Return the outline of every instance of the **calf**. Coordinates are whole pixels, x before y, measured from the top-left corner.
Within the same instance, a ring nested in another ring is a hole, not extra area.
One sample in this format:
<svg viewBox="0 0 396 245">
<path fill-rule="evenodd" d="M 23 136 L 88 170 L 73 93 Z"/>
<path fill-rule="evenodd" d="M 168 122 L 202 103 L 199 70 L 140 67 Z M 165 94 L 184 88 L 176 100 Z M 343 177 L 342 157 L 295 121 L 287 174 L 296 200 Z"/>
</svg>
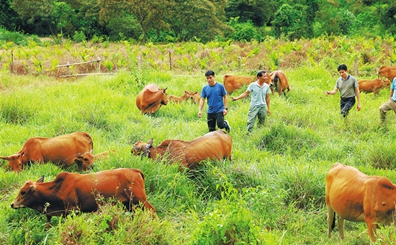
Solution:
<svg viewBox="0 0 396 245">
<path fill-rule="evenodd" d="M 80 153 L 76 155 L 75 161 L 79 168 L 83 169 L 87 169 L 91 168 L 94 162 L 100 159 L 106 159 L 109 153 L 113 153 L 116 151 L 112 150 L 110 151 L 106 151 L 101 153 L 95 154 L 90 153 L 92 152 L 87 152 L 80 154 Z"/>
<path fill-rule="evenodd" d="M 326 177 L 325 199 L 327 210 L 328 236 L 329 238 L 335 225 L 335 213 L 339 216 L 338 225 L 341 238 L 344 238 L 344 220 L 359 222 L 366 222 L 369 236 L 372 241 L 376 240 L 375 236 L 376 224 L 395 224 L 394 216 L 396 199 L 396 186 L 388 179 L 384 177 L 374 176 L 369 176 L 350 166 L 346 166 L 337 162 L 330 170 Z"/>
<path fill-rule="evenodd" d="M 378 79 L 363 79 L 365 80 L 360 80 L 358 81 L 359 87 L 360 92 L 369 93 L 373 92 L 375 96 L 377 96 L 381 89 L 390 87 L 390 81 L 387 79 L 383 81 L 384 80 Z"/>
<path fill-rule="evenodd" d="M 11 205 L 12 208 L 17 209 L 27 207 L 46 215 L 47 219 L 46 227 L 50 228 L 50 221 L 52 216 L 68 215 L 71 211 L 88 212 L 92 212 L 98 209 L 97 198 L 114 198 L 123 203 L 127 210 L 132 210 L 132 205 L 136 205 L 140 202 L 148 209 L 155 213 L 155 208 L 148 202 L 145 191 L 144 182 L 144 176 L 141 170 L 135 169 L 120 168 L 118 169 L 108 170 L 95 173 L 83 174 L 65 172 L 59 173 L 53 181 L 44 183 L 44 175 L 35 182 L 29 180 L 22 186 L 16 199 Z"/>
<path fill-rule="evenodd" d="M 170 102 L 177 103 L 181 103 L 186 101 L 191 98 L 190 93 L 188 91 L 184 91 L 183 95 L 179 97 L 174 95 L 169 95 L 168 101 L 169 100 Z"/>
</svg>

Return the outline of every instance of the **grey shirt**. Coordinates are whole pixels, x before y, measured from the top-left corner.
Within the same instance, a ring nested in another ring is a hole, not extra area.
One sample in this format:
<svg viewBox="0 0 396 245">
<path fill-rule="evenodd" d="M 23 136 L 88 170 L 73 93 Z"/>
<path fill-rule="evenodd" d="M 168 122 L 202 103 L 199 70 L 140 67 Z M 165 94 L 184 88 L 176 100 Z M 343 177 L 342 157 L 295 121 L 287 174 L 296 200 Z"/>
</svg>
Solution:
<svg viewBox="0 0 396 245">
<path fill-rule="evenodd" d="M 341 99 L 342 98 L 346 98 L 355 97 L 356 95 L 355 88 L 358 87 L 358 83 L 357 79 L 353 76 L 349 74 L 348 75 L 347 79 L 344 80 L 342 77 L 339 77 L 336 82 L 336 87 L 340 92 Z"/>
</svg>

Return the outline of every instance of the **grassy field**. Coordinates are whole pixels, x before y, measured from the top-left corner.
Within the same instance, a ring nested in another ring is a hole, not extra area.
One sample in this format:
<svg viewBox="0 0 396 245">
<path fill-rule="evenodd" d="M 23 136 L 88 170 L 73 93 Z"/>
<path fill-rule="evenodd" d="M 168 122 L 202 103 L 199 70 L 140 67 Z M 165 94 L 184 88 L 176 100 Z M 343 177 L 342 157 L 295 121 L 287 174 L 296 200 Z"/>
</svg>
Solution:
<svg viewBox="0 0 396 245">
<path fill-rule="evenodd" d="M 46 181 L 51 181 L 62 169 L 52 164 L 34 165 L 18 174 L 6 170 L 6 162 L 1 163 L 0 174 L 0 244 L 370 244 L 365 224 L 345 222 L 345 239 L 341 241 L 337 228 L 331 239 L 327 239 L 327 228 L 324 198 L 325 177 L 327 172 L 336 161 L 353 166 L 368 174 L 385 176 L 396 182 L 394 150 L 396 146 L 395 113 L 389 112 L 386 126 L 380 126 L 378 107 L 389 98 L 389 90 L 385 89 L 376 97 L 372 94 L 361 94 L 362 108 L 359 112 L 354 107 L 346 121 L 340 116 L 338 95 L 326 96 L 324 91 L 333 89 L 337 77 L 336 66 L 331 72 L 327 64 L 310 65 L 283 69 L 289 78 L 291 90 L 287 97 L 271 96 L 271 113 L 264 127 L 255 127 L 252 135 L 246 135 L 246 124 L 249 98 L 229 103 L 229 113 L 226 118 L 232 126 L 231 136 L 233 140 L 232 161 L 206 163 L 193 171 L 180 171 L 179 166 L 131 155 L 131 147 L 137 140 L 147 141 L 153 137 L 155 146 L 166 139 L 192 140 L 207 133 L 206 114 L 200 120 L 197 116 L 198 106 L 191 103 L 171 104 L 161 107 L 157 113 L 151 116 L 141 115 L 135 104 L 136 96 L 145 84 L 154 83 L 161 87 L 168 87 L 168 94 L 181 95 L 184 90 L 199 91 L 206 83 L 203 71 L 189 75 L 149 69 L 132 72 L 121 69 L 115 75 L 99 76 L 89 76 L 77 79 L 60 79 L 50 76 L 11 75 L 8 71 L 0 72 L 0 155 L 10 155 L 20 150 L 23 144 L 28 138 L 36 136 L 51 137 L 76 131 L 85 131 L 92 135 L 95 153 L 113 149 L 116 153 L 94 164 L 92 172 L 119 167 L 139 168 L 145 173 L 147 198 L 157 210 L 158 218 L 153 218 L 148 214 L 139 210 L 132 214 L 122 209 L 120 205 L 102 204 L 99 212 L 74 215 L 52 219 L 52 228 L 45 230 L 45 216 L 29 209 L 13 210 L 10 206 L 24 182 L 29 179 L 34 181 L 44 174 Z M 395 232 L 392 226 L 379 230 L 377 244 L 395 244 Z M 221 82 L 225 72 L 219 72 L 216 80 Z M 365 78 L 377 76 L 374 70 L 371 75 L 367 73 Z M 242 89 L 231 96 L 241 93 Z M 67 171 L 78 171 L 72 168 Z"/>
</svg>

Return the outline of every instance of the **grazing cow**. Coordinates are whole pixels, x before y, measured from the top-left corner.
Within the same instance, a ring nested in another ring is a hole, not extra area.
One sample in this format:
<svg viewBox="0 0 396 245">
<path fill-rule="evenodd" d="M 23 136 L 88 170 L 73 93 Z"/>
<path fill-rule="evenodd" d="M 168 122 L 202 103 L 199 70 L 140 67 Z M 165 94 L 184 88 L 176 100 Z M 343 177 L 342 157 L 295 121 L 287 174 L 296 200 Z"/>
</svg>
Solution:
<svg viewBox="0 0 396 245">
<path fill-rule="evenodd" d="M 346 166 L 342 164 L 335 163 L 326 176 L 325 200 L 327 208 L 328 238 L 335 225 L 335 214 L 339 215 L 338 224 L 341 239 L 344 238 L 344 220 L 359 222 L 366 222 L 370 239 L 375 242 L 375 236 L 376 224 L 386 224 L 395 223 L 394 215 L 396 199 L 396 186 L 388 179 L 384 177 L 374 176 L 369 176 L 350 166 Z"/>
<path fill-rule="evenodd" d="M 359 87 L 360 92 L 369 93 L 373 92 L 375 96 L 377 96 L 381 89 L 390 87 L 390 81 L 387 79 L 383 81 L 384 80 L 378 79 L 364 79 L 358 81 Z"/>
<path fill-rule="evenodd" d="M 246 85 L 248 85 L 254 81 L 255 79 L 254 77 L 244 76 L 229 75 L 225 75 L 223 79 L 223 84 L 228 94 L 230 94 L 236 90 Z"/>
<path fill-rule="evenodd" d="M 197 92 L 190 92 L 189 91 L 191 100 L 194 104 L 198 104 L 200 99 L 200 94 Z"/>
<path fill-rule="evenodd" d="M 194 168 L 200 162 L 208 159 L 212 160 L 231 159 L 232 138 L 227 133 L 222 130 L 219 130 L 210 132 L 201 137 L 189 142 L 178 140 L 164 140 L 159 146 L 155 147 L 152 146 L 153 140 L 149 140 L 148 143 L 143 143 L 139 141 L 135 143 L 131 151 L 135 155 L 143 155 L 153 159 L 154 160 L 158 158 L 160 159 L 167 158 L 170 163 L 181 162 L 185 168 Z"/>
<path fill-rule="evenodd" d="M 141 92 L 137 95 L 136 101 L 136 105 L 143 115 L 144 114 L 151 114 L 156 112 L 162 105 L 166 105 L 168 102 L 166 91 L 167 88 L 163 89 L 158 88 L 158 86 L 154 84 L 150 84 L 145 86 Z"/>
<path fill-rule="evenodd" d="M 275 90 L 281 97 L 282 93 L 286 96 L 286 89 L 289 93 L 290 89 L 288 81 L 288 80 L 284 72 L 280 70 L 278 70 L 270 73 L 270 78 L 271 76 L 272 83 L 270 87 L 273 95 Z"/>
<path fill-rule="evenodd" d="M 184 91 L 183 95 L 180 97 L 173 95 L 169 95 L 168 99 L 170 102 L 177 103 L 181 103 L 185 101 L 186 101 L 191 98 L 190 93 L 191 92 L 185 91 Z"/>
<path fill-rule="evenodd" d="M 93 148 L 93 142 L 91 136 L 85 132 L 73 132 L 75 133 L 57 136 L 52 138 L 36 137 L 28 139 L 20 151 L 10 156 L 0 156 L 1 159 L 10 161 L 8 164 L 13 171 L 21 171 L 26 164 L 33 162 L 45 163 L 48 162 L 57 163 L 64 167 L 68 167 L 75 163 L 76 156 L 80 153 L 88 152 L 92 152 Z M 80 164 L 78 167 L 80 171 L 85 170 Z"/>
<path fill-rule="evenodd" d="M 82 166 L 82 169 L 90 169 L 94 162 L 100 159 L 106 159 L 109 153 L 113 153 L 116 151 L 112 150 L 110 151 L 106 151 L 101 153 L 95 154 L 95 155 L 90 152 L 80 153 L 78 153 L 75 159 L 75 163 L 76 162 L 78 166 Z"/>
<path fill-rule="evenodd" d="M 392 82 L 393 80 L 396 76 L 396 67 L 392 66 L 381 66 L 378 71 L 378 78 L 385 77 L 390 81 Z"/>
<path fill-rule="evenodd" d="M 114 198 L 123 203 L 128 210 L 132 210 L 132 205 L 137 205 L 140 201 L 147 209 L 152 210 L 155 214 L 155 208 L 148 202 L 145 191 L 144 182 L 144 176 L 141 170 L 124 168 L 108 170 L 95 173 L 83 174 L 65 172 L 59 173 L 53 181 L 44 183 L 44 175 L 35 182 L 29 180 L 22 186 L 16 199 L 10 206 L 15 209 L 26 207 L 33 209 L 47 216 L 47 222 L 46 227 L 50 228 L 50 221 L 52 216 L 68 215 L 71 211 L 82 212 L 92 212 L 98 209 L 97 198 Z"/>
</svg>

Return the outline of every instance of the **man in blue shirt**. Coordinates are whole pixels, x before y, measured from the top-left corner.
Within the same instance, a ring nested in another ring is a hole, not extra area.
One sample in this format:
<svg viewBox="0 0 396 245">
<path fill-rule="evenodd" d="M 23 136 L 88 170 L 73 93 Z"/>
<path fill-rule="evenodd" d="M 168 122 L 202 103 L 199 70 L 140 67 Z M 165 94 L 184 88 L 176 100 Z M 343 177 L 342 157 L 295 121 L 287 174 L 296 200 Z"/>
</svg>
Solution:
<svg viewBox="0 0 396 245">
<path fill-rule="evenodd" d="M 345 119 L 346 118 L 350 110 L 356 102 L 355 96 L 357 99 L 357 109 L 359 112 L 361 108 L 360 101 L 360 93 L 358 83 L 356 78 L 347 72 L 347 67 L 344 63 L 338 67 L 338 71 L 341 76 L 337 79 L 335 88 L 331 91 L 326 91 L 326 95 L 334 95 L 339 89 L 341 98 L 340 101 L 340 107 L 341 113 Z"/>
<path fill-rule="evenodd" d="M 270 88 L 268 84 L 267 85 L 268 80 L 268 76 L 264 70 L 257 72 L 257 81 L 252 83 L 248 86 L 247 90 L 237 97 L 231 97 L 232 101 L 235 101 L 245 97 L 251 94 L 251 100 L 249 109 L 248 113 L 247 130 L 250 134 L 254 126 L 256 117 L 258 118 L 259 125 L 263 125 L 265 121 L 266 115 L 270 115 L 270 96 L 269 98 Z"/>
<path fill-rule="evenodd" d="M 202 111 L 206 97 L 207 99 L 208 108 L 207 113 L 207 121 L 209 132 L 216 130 L 216 123 L 219 129 L 224 129 L 228 132 L 230 132 L 231 128 L 228 121 L 224 120 L 224 116 L 227 115 L 228 109 L 228 100 L 227 93 L 223 84 L 217 83 L 215 80 L 215 74 L 213 70 L 208 70 L 205 74 L 208 84 L 203 87 L 200 97 L 198 117 L 201 118 L 202 116 Z"/>
<path fill-rule="evenodd" d="M 391 89 L 390 93 L 389 100 L 383 104 L 379 107 L 381 122 L 384 123 L 386 118 L 386 114 L 389 110 L 393 110 L 396 114 L 396 93 L 394 93 L 394 91 L 396 87 L 396 78 L 395 76 L 391 85 Z"/>
</svg>

